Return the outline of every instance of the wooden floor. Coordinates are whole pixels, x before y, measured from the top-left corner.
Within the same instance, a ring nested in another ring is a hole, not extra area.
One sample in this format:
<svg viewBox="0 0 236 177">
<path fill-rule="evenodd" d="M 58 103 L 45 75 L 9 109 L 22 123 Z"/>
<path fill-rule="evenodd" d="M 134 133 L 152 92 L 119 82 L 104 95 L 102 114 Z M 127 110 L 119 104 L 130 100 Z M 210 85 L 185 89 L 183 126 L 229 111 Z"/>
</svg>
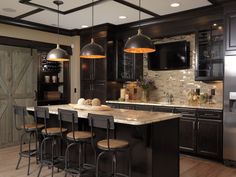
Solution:
<svg viewBox="0 0 236 177">
<path fill-rule="evenodd" d="M 188 156 L 181 156 L 180 165 L 180 177 L 236 177 L 236 168 L 231 168 L 227 167 L 222 164 L 215 162 Z M 17 145 L 16 147 L 12 147 L 8 148 L 0 149 L 0 177 L 26 177 L 27 165 L 27 159 L 23 158 L 19 169 L 15 170 L 16 163 L 18 159 L 18 152 L 19 148 Z M 36 177 L 37 175 L 38 170 L 39 166 L 36 163 L 34 158 L 32 161 L 31 169 L 31 173 L 30 177 Z M 44 167 L 42 171 L 41 177 L 50 177 L 51 172 L 52 171 L 47 169 L 49 168 Z M 55 172 L 55 177 L 64 177 L 64 173 L 63 171 L 59 172 L 60 173 Z"/>
</svg>

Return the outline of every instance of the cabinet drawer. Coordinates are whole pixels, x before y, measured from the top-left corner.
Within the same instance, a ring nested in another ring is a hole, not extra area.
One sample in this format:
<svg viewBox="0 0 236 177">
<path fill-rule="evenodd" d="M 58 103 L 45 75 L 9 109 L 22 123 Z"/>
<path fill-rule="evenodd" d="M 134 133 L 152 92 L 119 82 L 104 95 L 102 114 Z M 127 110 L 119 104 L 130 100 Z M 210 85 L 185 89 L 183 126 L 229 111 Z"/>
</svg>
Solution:
<svg viewBox="0 0 236 177">
<path fill-rule="evenodd" d="M 162 106 L 154 106 L 153 109 L 154 112 L 174 112 L 174 108 Z"/>
<path fill-rule="evenodd" d="M 112 108 L 119 108 L 119 104 L 112 104 L 108 103 L 107 105 L 111 107 Z"/>
<path fill-rule="evenodd" d="M 136 105 L 135 108 L 137 110 L 149 111 L 153 111 L 153 106 L 145 105 Z"/>
<path fill-rule="evenodd" d="M 134 105 L 124 104 L 120 104 L 119 107 L 121 109 L 134 109 L 136 107 Z"/>
<path fill-rule="evenodd" d="M 188 109 L 184 108 L 176 108 L 175 111 L 175 113 L 179 113 L 182 114 L 182 117 L 191 117 L 195 118 L 196 116 L 196 110 L 194 109 L 190 109 L 186 108 Z"/>
<path fill-rule="evenodd" d="M 199 118 L 210 119 L 217 119 L 222 120 L 222 111 L 207 110 L 198 110 L 198 116 Z"/>
</svg>

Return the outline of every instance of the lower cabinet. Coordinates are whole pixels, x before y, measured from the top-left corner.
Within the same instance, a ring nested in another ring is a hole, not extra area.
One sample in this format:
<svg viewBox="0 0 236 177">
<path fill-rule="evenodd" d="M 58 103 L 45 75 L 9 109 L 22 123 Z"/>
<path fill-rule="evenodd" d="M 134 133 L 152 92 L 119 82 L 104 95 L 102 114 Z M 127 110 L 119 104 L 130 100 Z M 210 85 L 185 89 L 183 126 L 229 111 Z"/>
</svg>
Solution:
<svg viewBox="0 0 236 177">
<path fill-rule="evenodd" d="M 211 157 L 219 159 L 223 158 L 222 157 L 222 122 L 219 120 L 212 120 L 202 119 L 198 119 L 197 126 L 197 153 L 204 156 Z"/>
<path fill-rule="evenodd" d="M 119 106 L 118 107 L 122 109 L 132 109 L 149 111 L 160 112 L 171 112 L 183 114 L 179 122 L 179 144 L 180 152 L 198 156 L 220 160 L 222 160 L 223 148 L 222 130 L 223 124 L 222 122 L 223 114 L 221 110 L 201 109 L 187 108 L 183 108 L 163 106 L 157 106 L 122 104 L 117 104 L 113 103 L 109 106 L 115 107 Z"/>
<path fill-rule="evenodd" d="M 179 135 L 179 141 L 180 151 L 182 152 L 186 152 L 195 153 L 196 151 L 196 128 L 195 130 L 196 124 L 196 119 L 194 118 L 180 118 L 179 125 L 180 128 L 178 129 L 180 130 Z"/>
</svg>

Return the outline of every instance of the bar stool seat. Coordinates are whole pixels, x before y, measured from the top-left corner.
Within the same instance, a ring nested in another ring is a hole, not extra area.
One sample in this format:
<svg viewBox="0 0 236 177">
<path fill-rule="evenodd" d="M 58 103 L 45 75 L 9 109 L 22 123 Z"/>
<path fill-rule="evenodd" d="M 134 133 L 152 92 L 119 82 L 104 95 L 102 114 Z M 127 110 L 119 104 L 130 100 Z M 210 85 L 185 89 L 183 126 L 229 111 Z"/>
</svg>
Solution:
<svg viewBox="0 0 236 177">
<path fill-rule="evenodd" d="M 81 131 L 74 131 L 74 135 L 73 137 L 73 132 L 71 132 L 67 134 L 67 138 L 70 140 L 74 140 L 75 138 L 75 141 L 83 140 L 84 139 L 88 139 L 92 137 L 93 136 L 91 132 Z"/>
<path fill-rule="evenodd" d="M 110 150 L 117 150 L 125 148 L 129 146 L 129 143 L 127 141 L 123 140 L 113 139 L 109 139 L 109 146 L 108 144 L 108 140 L 107 139 L 103 140 L 102 140 L 98 142 L 97 143 L 97 147 L 103 150 L 109 150 L 110 147 Z"/>
<path fill-rule="evenodd" d="M 56 135 L 60 135 L 62 131 L 62 133 L 64 133 L 68 130 L 64 128 L 60 129 L 59 127 L 53 127 L 51 128 L 43 129 L 42 132 L 42 134 L 46 134 L 50 136 L 51 134 L 51 136 Z"/>
<path fill-rule="evenodd" d="M 25 124 L 25 126 L 22 125 L 21 128 L 24 129 L 25 127 L 26 131 L 35 131 L 36 129 L 40 129 L 44 128 L 44 124 L 37 124 L 36 126 L 36 123 L 32 123 L 30 124 Z"/>
</svg>

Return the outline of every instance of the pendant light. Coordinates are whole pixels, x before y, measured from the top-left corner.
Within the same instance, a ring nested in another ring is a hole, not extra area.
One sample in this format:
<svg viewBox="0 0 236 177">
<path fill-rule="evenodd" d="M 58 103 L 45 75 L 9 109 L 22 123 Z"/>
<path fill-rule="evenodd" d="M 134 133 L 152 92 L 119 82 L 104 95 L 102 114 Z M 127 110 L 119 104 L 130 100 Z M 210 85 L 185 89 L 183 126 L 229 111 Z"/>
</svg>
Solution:
<svg viewBox="0 0 236 177">
<path fill-rule="evenodd" d="M 90 43 L 86 45 L 81 49 L 80 58 L 91 59 L 99 59 L 107 57 L 105 56 L 103 47 L 96 43 L 95 42 L 93 36 L 94 17 L 94 0 L 92 0 L 92 34 L 91 41 Z"/>
<path fill-rule="evenodd" d="M 153 43 L 149 37 L 143 34 L 140 28 L 141 11 L 139 9 L 139 26 L 138 33 L 127 40 L 126 45 L 125 43 L 124 51 L 128 53 L 150 53 L 155 51 L 155 47 Z M 139 7 L 141 7 L 141 0 L 139 0 Z"/>
<path fill-rule="evenodd" d="M 58 9 L 57 23 L 58 31 L 57 30 L 58 34 L 58 40 L 57 47 L 54 49 L 53 49 L 48 53 L 47 58 L 48 61 L 59 61 L 57 62 L 63 61 L 61 62 L 65 61 L 69 61 L 69 57 L 68 53 L 64 50 L 60 48 L 59 41 L 59 5 L 62 5 L 63 3 L 64 2 L 60 0 L 56 0 L 52 2 L 57 5 Z"/>
</svg>

